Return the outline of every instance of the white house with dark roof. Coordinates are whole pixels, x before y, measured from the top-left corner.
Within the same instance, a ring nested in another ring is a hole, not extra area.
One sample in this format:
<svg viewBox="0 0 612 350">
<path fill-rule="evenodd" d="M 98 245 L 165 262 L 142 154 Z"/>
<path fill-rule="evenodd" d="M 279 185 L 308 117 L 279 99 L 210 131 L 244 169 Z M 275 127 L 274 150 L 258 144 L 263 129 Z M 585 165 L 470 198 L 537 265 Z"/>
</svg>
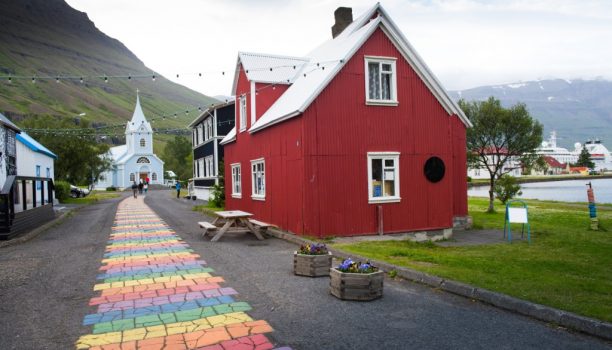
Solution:
<svg viewBox="0 0 612 350">
<path fill-rule="evenodd" d="M 95 187 L 99 189 L 103 189 L 108 187 L 127 188 L 131 186 L 133 182 L 146 181 L 148 178 L 150 184 L 158 184 L 163 185 L 164 181 L 164 163 L 158 156 L 153 153 L 153 130 L 150 124 L 146 119 L 141 107 L 138 94 L 137 96 L 136 106 L 131 120 L 127 123 L 125 131 L 126 140 L 126 144 L 120 146 L 112 147 L 107 155 L 112 159 L 112 169 L 102 174 L 100 180 L 96 183 Z"/>
</svg>

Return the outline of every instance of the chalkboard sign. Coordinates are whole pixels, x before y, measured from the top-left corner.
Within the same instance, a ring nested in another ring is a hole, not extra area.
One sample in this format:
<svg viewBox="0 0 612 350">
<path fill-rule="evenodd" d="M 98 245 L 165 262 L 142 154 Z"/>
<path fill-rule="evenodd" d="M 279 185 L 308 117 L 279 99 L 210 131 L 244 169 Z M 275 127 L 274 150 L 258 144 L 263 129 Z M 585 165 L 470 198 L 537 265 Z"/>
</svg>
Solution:
<svg viewBox="0 0 612 350">
<path fill-rule="evenodd" d="M 436 183 L 442 180 L 445 174 L 445 165 L 442 159 L 434 156 L 429 158 L 425 163 L 424 168 L 424 174 L 427 179 L 432 183 Z"/>
</svg>

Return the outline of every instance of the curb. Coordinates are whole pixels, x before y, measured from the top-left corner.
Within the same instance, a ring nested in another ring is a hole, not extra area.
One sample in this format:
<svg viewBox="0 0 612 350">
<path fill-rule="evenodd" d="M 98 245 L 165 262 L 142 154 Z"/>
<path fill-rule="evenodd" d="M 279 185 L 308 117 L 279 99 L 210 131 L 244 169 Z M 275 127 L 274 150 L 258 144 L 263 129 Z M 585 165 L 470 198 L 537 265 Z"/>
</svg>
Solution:
<svg viewBox="0 0 612 350">
<path fill-rule="evenodd" d="M 332 248 L 328 249 L 336 257 L 344 259 L 349 257 L 364 261 L 369 260 L 384 271 L 397 271 L 397 276 L 415 282 L 471 299 L 480 301 L 502 309 L 510 311 L 542 321 L 555 324 L 608 340 L 612 340 L 612 323 L 591 318 L 513 297 L 505 294 L 496 292 L 455 281 L 441 278 L 408 268 L 394 265 L 385 262 L 374 260 Z M 297 244 L 317 243 L 285 232 L 270 228 L 266 231 L 271 236 Z"/>
<path fill-rule="evenodd" d="M 16 238 L 4 241 L 0 241 L 0 248 L 2 248 L 10 246 L 24 243 L 36 237 L 45 231 L 54 226 L 62 222 L 71 214 L 84 207 L 75 207 L 77 208 L 70 209 L 63 213 L 59 216 L 51 220 L 21 236 Z"/>
</svg>

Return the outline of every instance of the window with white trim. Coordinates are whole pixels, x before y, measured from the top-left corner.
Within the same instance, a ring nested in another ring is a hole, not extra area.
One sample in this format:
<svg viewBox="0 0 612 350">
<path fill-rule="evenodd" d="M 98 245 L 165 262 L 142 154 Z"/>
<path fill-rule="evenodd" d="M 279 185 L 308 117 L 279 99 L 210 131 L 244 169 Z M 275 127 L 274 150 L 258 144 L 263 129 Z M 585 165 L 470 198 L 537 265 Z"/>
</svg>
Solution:
<svg viewBox="0 0 612 350">
<path fill-rule="evenodd" d="M 196 136 L 197 128 L 197 127 L 193 129 L 192 136 L 192 143 L 194 147 L 197 146 Z"/>
<path fill-rule="evenodd" d="M 198 177 L 203 177 L 205 176 L 204 171 L 204 160 L 202 159 L 198 159 Z"/>
<path fill-rule="evenodd" d="M 152 181 L 157 181 L 157 175 L 154 171 L 154 173 L 152 173 L 152 178 L 151 176 Z"/>
<path fill-rule="evenodd" d="M 239 97 L 240 118 L 240 131 L 242 131 L 246 130 L 247 118 L 247 116 L 246 95 L 244 94 Z"/>
<path fill-rule="evenodd" d="M 210 177 L 214 176 L 214 169 L 213 156 L 209 156 L 205 158 L 204 159 L 204 171 L 205 169 L 204 177 Z"/>
<path fill-rule="evenodd" d="M 366 102 L 374 104 L 388 104 L 397 105 L 396 62 L 394 58 L 387 58 L 369 57 L 365 56 L 365 68 Z"/>
<path fill-rule="evenodd" d="M 140 147 L 144 148 L 146 146 L 146 142 L 144 138 L 141 138 L 140 141 Z"/>
<path fill-rule="evenodd" d="M 199 124 L 197 127 L 197 144 L 201 144 L 203 141 L 203 128 L 202 124 Z"/>
<path fill-rule="evenodd" d="M 385 202 L 400 202 L 399 161 L 399 152 L 372 152 L 367 154 L 368 170 L 368 197 L 370 203 Z"/>
<path fill-rule="evenodd" d="M 240 164 L 232 164 L 231 166 L 232 178 L 232 196 L 237 198 L 241 198 L 241 168 Z"/>
<path fill-rule="evenodd" d="M 257 199 L 265 199 L 265 164 L 264 159 L 260 159 L 251 161 L 252 173 L 252 198 Z"/>
<path fill-rule="evenodd" d="M 135 175 L 134 173 L 130 173 L 129 178 L 130 178 L 130 182 L 134 182 L 135 180 Z"/>
</svg>

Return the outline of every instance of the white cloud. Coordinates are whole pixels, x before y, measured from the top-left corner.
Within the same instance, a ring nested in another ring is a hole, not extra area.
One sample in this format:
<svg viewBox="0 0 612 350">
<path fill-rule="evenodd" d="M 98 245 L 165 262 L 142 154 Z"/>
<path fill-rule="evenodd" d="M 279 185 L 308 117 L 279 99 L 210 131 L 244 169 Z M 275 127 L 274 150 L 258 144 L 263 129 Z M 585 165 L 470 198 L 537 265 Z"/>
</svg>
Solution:
<svg viewBox="0 0 612 350">
<path fill-rule="evenodd" d="M 382 2 L 385 8 L 446 87 L 450 89 L 464 89 L 480 85 L 531 80 L 543 77 L 573 78 L 612 77 L 612 37 L 612 2 L 604 1 L 536 0 L 493 1 L 477 0 L 452 0 L 410 1 L 391 0 Z M 102 1 L 68 0 L 69 5 L 87 13 L 100 30 L 121 41 L 151 68 L 171 79 L 208 95 L 229 94 L 237 51 L 249 51 L 294 55 L 303 55 L 331 36 L 334 9 L 347 3 L 338 0 L 286 1 L 279 0 L 247 1 L 182 0 L 171 5 L 162 0 L 106 0 Z M 375 3 L 359 0 L 351 3 L 355 17 Z M 175 74 L 204 72 L 204 78 L 175 78 Z M 231 72 L 221 76 L 221 70 Z"/>
</svg>

